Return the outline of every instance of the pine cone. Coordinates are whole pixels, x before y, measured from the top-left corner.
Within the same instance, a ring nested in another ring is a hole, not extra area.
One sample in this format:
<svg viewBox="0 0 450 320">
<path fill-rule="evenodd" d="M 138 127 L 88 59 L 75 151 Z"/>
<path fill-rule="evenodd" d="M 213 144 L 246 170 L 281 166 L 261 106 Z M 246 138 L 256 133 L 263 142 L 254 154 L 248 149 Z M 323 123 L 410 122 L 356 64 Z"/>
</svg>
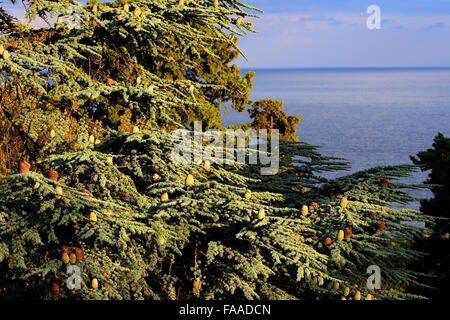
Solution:
<svg viewBox="0 0 450 320">
<path fill-rule="evenodd" d="M 301 210 L 302 216 L 306 216 L 308 213 L 308 207 L 305 205 L 303 205 Z"/>
<path fill-rule="evenodd" d="M 58 179 L 58 172 L 54 170 L 52 170 L 48 172 L 48 177 L 50 180 L 57 181 Z"/>
<path fill-rule="evenodd" d="M 260 208 L 258 214 L 258 219 L 261 220 L 265 218 L 265 210 L 262 208 Z"/>
<path fill-rule="evenodd" d="M 377 229 L 381 231 L 385 229 L 385 223 L 382 221 L 377 221 L 376 224 Z"/>
<path fill-rule="evenodd" d="M 85 194 L 84 198 L 87 199 L 91 198 L 90 197 L 90 192 L 88 190 L 84 189 L 85 190 L 81 190 L 83 191 L 81 192 Z"/>
<path fill-rule="evenodd" d="M 19 167 L 19 172 L 22 173 L 28 173 L 31 166 L 28 162 L 24 160 L 25 161 L 20 162 Z"/>
<path fill-rule="evenodd" d="M 62 252 L 68 254 L 72 253 L 71 252 L 71 251 L 70 247 L 64 246 L 62 246 Z"/>
<path fill-rule="evenodd" d="M 4 50 L 2 56 L 4 60 L 8 60 L 10 56 L 9 52 L 6 50 Z"/>
<path fill-rule="evenodd" d="M 188 187 L 193 185 L 194 183 L 194 179 L 192 175 L 190 173 L 186 178 L 185 185 L 188 186 Z"/>
<path fill-rule="evenodd" d="M 69 255 L 67 253 L 63 253 L 62 256 L 62 261 L 65 263 L 63 264 L 67 264 L 69 261 Z"/>
<path fill-rule="evenodd" d="M 76 261 L 81 261 L 83 258 L 83 251 L 79 248 L 77 248 L 75 249 Z"/>
<path fill-rule="evenodd" d="M 51 292 L 54 294 L 58 294 L 59 292 L 59 286 L 56 282 L 52 282 L 51 285 Z"/>
<path fill-rule="evenodd" d="M 341 200 L 340 205 L 342 208 L 346 208 L 348 203 L 348 201 L 347 196 L 344 196 Z"/>
<path fill-rule="evenodd" d="M 140 16 L 142 11 L 141 10 L 139 7 L 137 7 L 135 8 L 133 13 L 135 17 L 139 17 Z"/>
<path fill-rule="evenodd" d="M 351 238 L 352 234 L 352 230 L 349 228 L 345 228 L 344 233 L 345 238 Z"/>
<path fill-rule="evenodd" d="M 193 286 L 196 290 L 198 288 L 200 284 L 200 280 L 199 278 L 195 278 L 193 282 Z"/>
<path fill-rule="evenodd" d="M 98 287 L 98 280 L 95 278 L 94 278 L 91 283 L 93 289 L 97 289 Z"/>
</svg>

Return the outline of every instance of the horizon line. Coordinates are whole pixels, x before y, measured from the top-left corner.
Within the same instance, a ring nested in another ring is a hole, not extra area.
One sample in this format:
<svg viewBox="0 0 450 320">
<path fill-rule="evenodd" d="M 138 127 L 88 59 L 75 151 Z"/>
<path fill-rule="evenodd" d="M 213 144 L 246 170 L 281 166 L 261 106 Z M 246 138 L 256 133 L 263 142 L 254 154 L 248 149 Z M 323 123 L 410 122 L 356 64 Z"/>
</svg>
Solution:
<svg viewBox="0 0 450 320">
<path fill-rule="evenodd" d="M 409 70 L 421 70 L 419 69 L 426 70 L 433 70 L 431 69 L 440 70 L 445 70 L 450 69 L 450 66 L 388 66 L 384 67 L 294 67 L 290 68 L 286 67 L 257 67 L 253 68 L 251 67 L 242 67 L 238 69 L 243 70 L 352 70 L 350 69 L 357 70 L 390 70 L 388 69 L 397 70 L 402 70 L 400 69 Z"/>
</svg>

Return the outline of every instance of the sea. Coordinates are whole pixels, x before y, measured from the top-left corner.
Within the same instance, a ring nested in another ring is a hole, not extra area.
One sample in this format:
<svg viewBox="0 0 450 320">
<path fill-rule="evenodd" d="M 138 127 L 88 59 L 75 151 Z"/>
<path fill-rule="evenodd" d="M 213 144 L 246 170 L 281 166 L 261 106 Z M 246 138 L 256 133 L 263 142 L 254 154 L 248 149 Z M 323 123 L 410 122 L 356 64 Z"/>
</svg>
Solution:
<svg viewBox="0 0 450 320">
<path fill-rule="evenodd" d="M 322 147 L 318 150 L 324 155 L 346 158 L 351 164 L 352 170 L 330 174 L 329 179 L 377 166 L 405 164 L 411 164 L 410 156 L 432 147 L 433 139 L 439 131 L 450 137 L 450 68 L 343 68 L 341 69 L 263 69 L 241 70 L 243 74 L 248 71 L 256 71 L 250 98 L 254 101 L 262 99 L 275 99 L 283 102 L 283 108 L 287 114 L 301 116 L 301 121 L 297 128 L 297 134 L 300 141 Z M 222 115 L 223 126 L 251 121 L 247 112 L 239 113 L 227 107 L 227 113 Z M 427 177 L 429 172 L 418 172 L 407 178 L 400 181 L 415 184 L 422 183 Z M 430 198 L 433 194 L 428 190 L 410 190 L 411 194 L 419 198 Z M 419 208 L 418 203 L 412 203 L 408 207 Z"/>
</svg>

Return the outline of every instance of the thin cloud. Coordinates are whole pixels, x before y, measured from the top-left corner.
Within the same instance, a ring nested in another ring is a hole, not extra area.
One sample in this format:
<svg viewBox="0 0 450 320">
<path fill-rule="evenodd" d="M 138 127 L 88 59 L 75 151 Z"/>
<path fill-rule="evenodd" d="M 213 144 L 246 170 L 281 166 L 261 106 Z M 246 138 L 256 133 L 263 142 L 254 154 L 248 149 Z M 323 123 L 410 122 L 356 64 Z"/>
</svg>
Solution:
<svg viewBox="0 0 450 320">
<path fill-rule="evenodd" d="M 446 25 L 443 22 L 439 22 L 431 25 L 426 26 L 425 29 L 429 30 L 436 29 L 440 29 L 444 27 Z"/>
<path fill-rule="evenodd" d="M 301 19 L 301 22 L 331 22 L 336 21 L 336 19 L 332 17 L 306 17 Z"/>
</svg>

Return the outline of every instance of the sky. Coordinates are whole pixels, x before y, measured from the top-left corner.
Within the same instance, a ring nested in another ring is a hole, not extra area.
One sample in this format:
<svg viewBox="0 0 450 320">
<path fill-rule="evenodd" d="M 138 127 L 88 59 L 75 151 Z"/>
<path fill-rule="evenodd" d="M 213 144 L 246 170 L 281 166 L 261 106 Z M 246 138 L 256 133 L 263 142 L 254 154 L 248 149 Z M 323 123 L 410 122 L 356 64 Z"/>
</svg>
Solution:
<svg viewBox="0 0 450 320">
<path fill-rule="evenodd" d="M 247 56 L 248 62 L 241 58 L 236 64 L 242 68 L 308 68 L 331 67 L 429 67 L 450 66 L 450 0 L 274 0 L 249 0 L 245 2 L 265 11 L 260 18 L 255 20 L 254 27 L 259 33 L 249 34 L 239 42 L 239 46 Z M 381 30 L 369 30 L 366 23 L 370 15 L 366 9 L 371 5 L 378 5 L 381 11 Z"/>
<path fill-rule="evenodd" d="M 241 57 L 235 62 L 239 67 L 247 69 L 264 68 L 309 68 L 380 67 L 450 67 L 450 0 L 277 0 L 241 0 L 264 11 L 258 19 L 250 19 L 258 33 L 249 33 L 239 41 L 239 46 L 247 57 L 248 61 Z M 366 9 L 371 5 L 378 5 L 381 11 L 381 30 L 368 30 L 366 23 L 369 16 Z M 21 4 L 14 7 L 6 5 L 10 12 L 19 17 L 23 17 L 23 10 Z"/>
</svg>

